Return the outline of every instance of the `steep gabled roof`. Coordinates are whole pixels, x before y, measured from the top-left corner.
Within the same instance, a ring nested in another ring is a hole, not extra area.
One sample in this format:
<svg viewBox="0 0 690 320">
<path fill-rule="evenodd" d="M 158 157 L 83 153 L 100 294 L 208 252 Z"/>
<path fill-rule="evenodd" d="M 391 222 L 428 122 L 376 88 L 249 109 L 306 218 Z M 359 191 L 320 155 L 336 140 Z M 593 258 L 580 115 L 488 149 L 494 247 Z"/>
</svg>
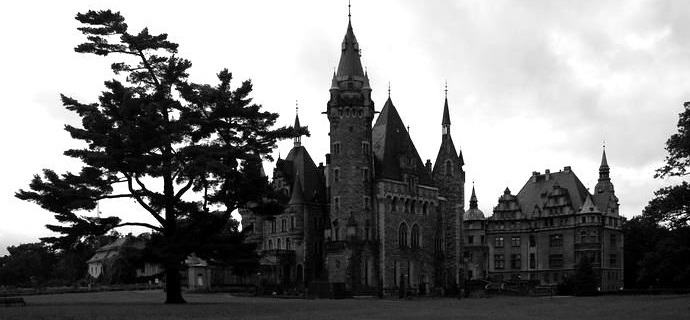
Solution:
<svg viewBox="0 0 690 320">
<path fill-rule="evenodd" d="M 287 184 L 294 187 L 296 177 L 299 177 L 301 188 L 303 201 L 314 202 L 324 202 L 326 195 L 325 183 L 323 175 L 317 167 L 304 146 L 298 146 L 292 148 L 284 160 L 279 160 L 277 164 L 277 169 L 281 172 L 285 179 Z"/>
<path fill-rule="evenodd" d="M 554 185 L 558 185 L 561 188 L 567 190 L 574 211 L 578 211 L 582 206 L 585 200 L 590 194 L 576 175 L 570 170 L 556 172 L 540 175 L 535 175 L 531 177 L 518 193 L 517 196 L 521 209 L 524 214 L 531 214 L 534 210 L 535 206 L 543 210 L 546 198 L 553 189 Z"/>
<path fill-rule="evenodd" d="M 376 174 L 377 178 L 385 178 L 403 181 L 403 173 L 407 172 L 417 176 L 420 184 L 427 185 L 433 185 L 430 174 L 426 169 L 415 147 L 403 122 L 389 97 L 384 106 L 372 130 L 372 138 L 373 148 L 376 164 Z"/>
</svg>

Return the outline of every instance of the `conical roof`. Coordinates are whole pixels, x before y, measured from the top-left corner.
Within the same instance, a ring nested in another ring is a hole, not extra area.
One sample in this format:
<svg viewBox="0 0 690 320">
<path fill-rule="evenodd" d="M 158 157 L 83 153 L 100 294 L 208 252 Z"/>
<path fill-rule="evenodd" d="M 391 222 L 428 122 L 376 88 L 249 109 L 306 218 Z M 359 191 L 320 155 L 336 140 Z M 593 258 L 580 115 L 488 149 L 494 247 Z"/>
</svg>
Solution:
<svg viewBox="0 0 690 320">
<path fill-rule="evenodd" d="M 359 46 L 352 27 L 351 21 L 349 21 L 346 33 L 342 43 L 341 55 L 337 71 L 337 77 L 356 76 L 363 77 L 364 73 L 360 58 Z"/>
<path fill-rule="evenodd" d="M 478 203 L 474 187 L 474 185 L 472 189 L 472 194 L 470 200 L 470 209 L 465 212 L 464 219 L 465 221 L 472 220 L 484 220 L 485 218 L 484 214 L 478 207 Z"/>
</svg>

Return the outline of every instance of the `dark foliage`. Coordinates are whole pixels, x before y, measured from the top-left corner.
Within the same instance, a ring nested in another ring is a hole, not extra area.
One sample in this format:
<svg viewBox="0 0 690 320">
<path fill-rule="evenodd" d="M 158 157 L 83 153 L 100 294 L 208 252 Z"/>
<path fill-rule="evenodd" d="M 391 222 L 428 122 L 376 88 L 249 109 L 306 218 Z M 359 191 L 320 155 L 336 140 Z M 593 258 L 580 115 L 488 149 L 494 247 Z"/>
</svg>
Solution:
<svg viewBox="0 0 690 320">
<path fill-rule="evenodd" d="M 598 276 L 592 267 L 589 259 L 583 258 L 577 263 L 575 272 L 573 276 L 573 293 L 577 296 L 590 296 L 598 294 L 598 289 L 599 281 Z"/>
<path fill-rule="evenodd" d="M 115 79 L 105 82 L 106 90 L 100 95 L 98 103 L 84 103 L 62 95 L 63 106 L 81 116 L 81 127 L 66 125 L 65 129 L 73 138 L 86 144 L 86 148 L 65 150 L 65 155 L 80 159 L 86 167 L 78 174 L 67 173 L 59 175 L 50 170 L 44 170 L 44 176 L 35 176 L 29 187 L 31 191 L 21 190 L 16 194 L 17 198 L 35 202 L 53 213 L 61 225 L 48 226 L 51 230 L 61 233 L 60 237 L 48 239 L 57 249 L 67 250 L 89 237 L 101 235 L 114 227 L 130 225 L 149 228 L 157 235 L 151 239 L 156 256 L 166 268 L 166 303 L 182 303 L 179 270 L 185 256 L 197 251 L 213 251 L 206 248 L 231 220 L 231 212 L 249 202 L 256 211 L 268 211 L 280 207 L 280 201 L 274 199 L 266 178 L 258 176 L 253 168 L 263 159 L 267 159 L 277 140 L 307 133 L 289 128 L 272 129 L 279 115 L 263 111 L 249 96 L 252 90 L 251 81 L 245 81 L 236 89 L 231 88 L 232 74 L 226 70 L 218 72 L 218 85 L 197 84 L 188 82 L 188 72 L 192 62 L 176 56 L 178 45 L 168 40 L 167 34 L 152 35 L 147 29 L 131 34 L 124 19 L 119 13 L 108 10 L 79 13 L 75 18 L 84 25 L 78 29 L 86 36 L 86 41 L 75 48 L 76 52 L 106 56 L 113 55 L 124 57 L 124 61 L 112 63 L 113 72 L 124 77 L 124 81 Z M 157 223 L 123 222 L 117 217 L 95 218 L 84 214 L 94 209 L 100 200 L 129 197 L 145 210 Z M 242 236 L 234 229 L 236 237 Z"/>
</svg>

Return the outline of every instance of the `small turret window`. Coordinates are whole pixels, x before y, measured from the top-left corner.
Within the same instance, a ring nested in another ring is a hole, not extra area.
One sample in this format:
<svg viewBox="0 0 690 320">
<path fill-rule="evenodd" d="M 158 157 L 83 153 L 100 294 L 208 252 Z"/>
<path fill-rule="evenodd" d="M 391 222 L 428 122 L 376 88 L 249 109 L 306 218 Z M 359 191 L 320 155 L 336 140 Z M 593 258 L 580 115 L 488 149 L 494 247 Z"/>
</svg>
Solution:
<svg viewBox="0 0 690 320">
<path fill-rule="evenodd" d="M 340 142 L 335 142 L 333 145 L 333 154 L 337 155 L 340 154 L 341 146 Z"/>
<path fill-rule="evenodd" d="M 445 163 L 445 174 L 449 176 L 451 176 L 453 175 L 452 162 L 453 161 L 447 160 Z"/>
</svg>

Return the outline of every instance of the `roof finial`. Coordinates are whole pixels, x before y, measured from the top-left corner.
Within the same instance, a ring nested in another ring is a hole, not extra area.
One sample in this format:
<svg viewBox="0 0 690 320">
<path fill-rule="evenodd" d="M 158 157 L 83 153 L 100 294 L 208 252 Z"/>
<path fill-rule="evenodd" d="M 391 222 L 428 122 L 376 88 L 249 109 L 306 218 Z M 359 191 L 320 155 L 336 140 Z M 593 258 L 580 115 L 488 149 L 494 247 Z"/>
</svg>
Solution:
<svg viewBox="0 0 690 320">
<path fill-rule="evenodd" d="M 350 0 L 348 0 L 348 20 L 351 21 L 351 4 Z"/>
<path fill-rule="evenodd" d="M 391 93 L 391 83 L 389 80 L 388 85 L 388 96 L 390 99 Z"/>
<path fill-rule="evenodd" d="M 444 88 L 445 93 L 445 97 L 447 100 L 448 94 L 448 83 L 446 79 L 445 84 L 445 90 Z"/>
<path fill-rule="evenodd" d="M 603 145 L 602 146 L 605 151 L 606 145 L 606 141 L 604 138 L 603 143 Z"/>
<path fill-rule="evenodd" d="M 295 105 L 297 106 L 295 107 L 296 113 L 296 117 L 298 114 L 299 108 L 298 104 L 298 100 L 297 99 Z"/>
</svg>

